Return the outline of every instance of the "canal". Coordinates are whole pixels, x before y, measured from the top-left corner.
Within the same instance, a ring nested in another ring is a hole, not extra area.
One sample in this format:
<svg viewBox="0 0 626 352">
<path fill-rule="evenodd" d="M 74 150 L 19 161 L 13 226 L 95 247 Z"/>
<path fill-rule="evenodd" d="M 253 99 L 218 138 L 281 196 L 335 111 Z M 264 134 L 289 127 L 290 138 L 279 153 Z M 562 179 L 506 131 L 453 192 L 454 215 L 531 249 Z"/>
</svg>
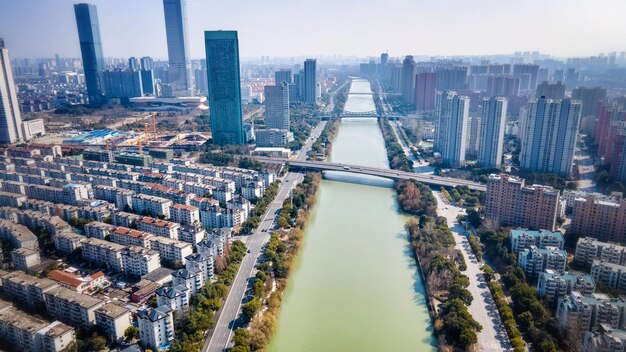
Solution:
<svg viewBox="0 0 626 352">
<path fill-rule="evenodd" d="M 319 188 L 317 204 L 311 214 L 305 233 L 305 239 L 292 273 L 284 296 L 277 330 L 268 350 L 272 352 L 297 351 L 436 351 L 422 280 L 414 260 L 404 227 L 407 217 L 399 212 L 391 180 L 335 172 L 327 174 Z M 376 167 L 388 167 L 383 138 L 376 119 L 343 119 L 332 147 L 331 161 Z M 355 79 L 352 84 L 345 109 L 354 112 L 367 112 L 375 109 L 368 80 Z"/>
</svg>

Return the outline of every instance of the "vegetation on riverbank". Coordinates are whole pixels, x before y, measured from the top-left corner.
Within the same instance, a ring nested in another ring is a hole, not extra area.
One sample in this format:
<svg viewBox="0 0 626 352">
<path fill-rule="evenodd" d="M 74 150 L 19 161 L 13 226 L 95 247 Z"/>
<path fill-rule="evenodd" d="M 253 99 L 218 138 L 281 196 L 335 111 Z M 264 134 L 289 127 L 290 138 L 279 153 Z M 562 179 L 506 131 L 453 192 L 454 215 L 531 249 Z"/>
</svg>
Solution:
<svg viewBox="0 0 626 352">
<path fill-rule="evenodd" d="M 305 176 L 304 181 L 292 191 L 291 199 L 287 199 L 284 203 L 278 219 L 284 219 L 283 228 L 273 234 L 263 254 L 263 263 L 258 265 L 258 271 L 252 289 L 252 299 L 243 305 L 242 309 L 245 317 L 250 323 L 248 329 L 236 329 L 233 341 L 235 346 L 229 351 L 234 352 L 262 351 L 268 344 L 275 330 L 282 299 L 283 292 L 287 284 L 290 271 L 294 263 L 303 238 L 304 228 L 311 210 L 315 203 L 317 190 L 322 177 L 320 173 L 310 173 Z"/>
<path fill-rule="evenodd" d="M 224 260 L 216 262 L 216 274 L 218 278 L 214 283 L 208 282 L 204 285 L 197 295 L 193 296 L 190 303 L 190 307 L 187 313 L 181 317 L 176 317 L 175 327 L 176 337 L 172 342 L 170 351 L 174 352 L 193 351 L 199 350 L 202 346 L 204 335 L 206 331 L 214 327 L 215 323 L 214 316 L 215 312 L 221 307 L 228 294 L 228 288 L 231 284 L 247 251 L 245 244 L 238 240 L 233 242 L 230 246 L 226 246 L 224 254 Z"/>
<path fill-rule="evenodd" d="M 397 139 L 395 134 L 392 130 L 392 126 L 386 118 L 379 118 L 379 123 L 383 136 L 387 153 L 390 168 L 405 171 L 413 171 L 413 163 L 406 155 L 403 149 Z"/>
<path fill-rule="evenodd" d="M 455 202 L 459 206 L 468 208 L 472 208 L 478 206 L 484 202 L 485 193 L 483 192 L 470 190 L 467 186 L 455 186 L 450 188 L 441 187 L 441 191 L 444 197 L 449 201 Z"/>
<path fill-rule="evenodd" d="M 323 154 L 327 157 L 331 152 L 332 148 L 332 144 L 339 127 L 340 123 L 340 119 L 333 119 L 328 122 L 320 134 L 318 138 L 311 147 L 311 150 L 308 155 L 309 159 L 315 159 L 315 154 Z"/>
<path fill-rule="evenodd" d="M 341 116 L 344 110 L 345 104 L 346 103 L 351 86 L 351 83 L 344 85 L 338 92 L 334 93 L 333 101 L 334 107 L 333 106 L 332 116 L 337 117 Z"/>
<path fill-rule="evenodd" d="M 412 247 L 424 278 L 429 300 L 433 298 L 440 302 L 439 306 L 435 308 L 432 300 L 430 306 L 437 310 L 433 314 L 435 331 L 438 336 L 439 350 L 451 350 L 453 347 L 468 350 L 477 342 L 477 332 L 482 331 L 482 326 L 472 317 L 467 308 L 471 304 L 473 297 L 467 288 L 469 284 L 469 278 L 461 273 L 466 264 L 461 252 L 455 248 L 455 240 L 447 224 L 447 218 L 436 216 L 436 200 L 430 188 L 414 180 L 397 181 L 395 187 L 400 205 L 405 212 L 415 215 L 405 226 L 409 233 Z"/>
</svg>

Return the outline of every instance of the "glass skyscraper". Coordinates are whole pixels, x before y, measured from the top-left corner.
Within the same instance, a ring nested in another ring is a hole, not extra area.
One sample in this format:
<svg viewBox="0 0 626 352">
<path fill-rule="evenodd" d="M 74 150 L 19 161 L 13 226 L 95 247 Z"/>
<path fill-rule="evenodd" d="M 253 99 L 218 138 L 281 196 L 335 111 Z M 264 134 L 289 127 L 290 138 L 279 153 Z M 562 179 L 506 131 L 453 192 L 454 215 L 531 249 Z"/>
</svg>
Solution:
<svg viewBox="0 0 626 352">
<path fill-rule="evenodd" d="M 237 31 L 205 31 L 205 40 L 207 73 L 208 93 L 213 143 L 220 145 L 235 144 L 244 144 L 243 120 L 242 118 L 241 101 L 240 70 Z"/>
<path fill-rule="evenodd" d="M 316 59 L 306 59 L 304 63 L 304 102 L 311 105 L 315 105 L 317 101 L 317 96 L 316 92 L 317 88 L 317 82 Z"/>
<path fill-rule="evenodd" d="M 10 57 L 8 51 L 5 47 L 3 38 L 0 38 L 0 143 L 5 144 L 15 143 L 23 140 L 22 125 L 22 120 L 17 97 L 16 87 L 14 83 Z"/>
<path fill-rule="evenodd" d="M 191 83 L 190 79 L 191 73 L 191 66 L 188 53 L 187 29 L 186 25 L 187 21 L 186 4 L 186 0 L 163 0 L 169 62 L 168 74 L 169 82 L 175 95 L 179 95 L 183 92 L 188 91 L 191 87 Z"/>
<path fill-rule="evenodd" d="M 90 103 L 96 103 L 101 102 L 104 98 L 102 75 L 104 68 L 104 58 L 102 48 L 97 10 L 96 6 L 91 4 L 82 3 L 74 5 L 84 71 L 88 95 Z"/>
</svg>

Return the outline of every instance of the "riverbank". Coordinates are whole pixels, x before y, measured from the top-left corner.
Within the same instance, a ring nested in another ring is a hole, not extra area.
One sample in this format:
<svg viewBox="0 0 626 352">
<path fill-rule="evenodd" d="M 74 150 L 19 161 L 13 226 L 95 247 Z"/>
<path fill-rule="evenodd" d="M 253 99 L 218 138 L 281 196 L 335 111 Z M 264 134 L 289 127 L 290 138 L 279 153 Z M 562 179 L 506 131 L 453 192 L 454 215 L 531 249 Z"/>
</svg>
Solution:
<svg viewBox="0 0 626 352">
<path fill-rule="evenodd" d="M 318 138 L 312 146 L 311 151 L 308 156 L 309 160 L 316 159 L 318 155 L 324 155 L 324 158 L 326 158 L 331 154 L 332 150 L 332 145 L 339 127 L 341 120 L 337 118 L 332 120 L 328 122 L 322 131 Z"/>
<path fill-rule="evenodd" d="M 260 351 L 266 347 L 274 334 L 281 305 L 283 292 L 287 285 L 290 271 L 301 246 L 304 231 L 310 212 L 316 201 L 316 196 L 322 174 L 316 173 L 305 175 L 304 181 L 295 188 L 290 199 L 286 200 L 280 213 L 279 227 L 283 218 L 281 229 L 273 234 L 263 254 L 264 262 L 258 266 L 258 271 L 253 287 L 253 294 L 254 298 L 242 307 L 244 314 L 250 321 L 249 329 L 238 329 L 233 340 L 234 345 L 230 352 Z"/>
</svg>

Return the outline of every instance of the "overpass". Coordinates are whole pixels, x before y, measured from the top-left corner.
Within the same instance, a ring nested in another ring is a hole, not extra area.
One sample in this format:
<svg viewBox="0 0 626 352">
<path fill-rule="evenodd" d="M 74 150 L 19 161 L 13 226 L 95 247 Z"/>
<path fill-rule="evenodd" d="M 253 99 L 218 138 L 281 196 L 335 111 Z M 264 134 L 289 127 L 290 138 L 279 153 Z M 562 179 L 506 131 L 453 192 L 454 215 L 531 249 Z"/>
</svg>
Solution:
<svg viewBox="0 0 626 352">
<path fill-rule="evenodd" d="M 361 117 L 374 118 L 378 118 L 378 114 L 375 110 L 364 112 L 353 112 L 347 111 L 343 110 L 345 111 L 339 116 L 342 117 Z"/>
<path fill-rule="evenodd" d="M 260 162 L 275 163 L 289 163 L 291 170 L 298 169 L 308 171 L 338 171 L 359 174 L 381 177 L 396 180 L 415 180 L 429 185 L 450 187 L 461 186 L 467 186 L 470 190 L 486 191 L 486 186 L 477 182 L 433 175 L 426 175 L 396 170 L 363 166 L 335 163 L 316 161 L 293 160 L 284 158 L 262 157 L 253 157 Z"/>
</svg>

